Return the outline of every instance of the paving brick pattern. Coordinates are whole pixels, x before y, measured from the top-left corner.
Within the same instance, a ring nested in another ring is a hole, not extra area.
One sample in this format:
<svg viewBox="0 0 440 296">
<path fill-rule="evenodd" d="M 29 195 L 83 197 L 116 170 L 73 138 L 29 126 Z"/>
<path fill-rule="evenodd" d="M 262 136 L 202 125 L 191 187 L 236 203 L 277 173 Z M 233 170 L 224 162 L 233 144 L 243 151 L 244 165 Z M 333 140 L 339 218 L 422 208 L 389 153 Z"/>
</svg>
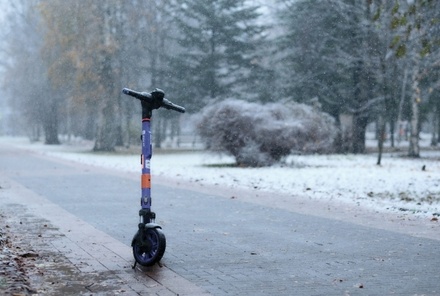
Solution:
<svg viewBox="0 0 440 296">
<path fill-rule="evenodd" d="M 226 198 L 215 195 L 153 184 L 153 205 L 158 217 L 157 222 L 162 225 L 167 238 L 167 248 L 163 261 L 164 267 L 160 273 L 143 273 L 147 283 L 139 282 L 139 274 L 128 274 L 123 271 L 119 277 L 139 291 L 159 289 L 156 294 L 175 293 L 179 287 L 185 286 L 187 295 L 196 295 L 208 292 L 213 295 L 440 295 L 439 253 L 440 245 L 438 240 L 411 236 L 399 233 L 361 226 L 345 222 L 297 213 L 291 210 L 270 207 L 271 199 L 267 198 L 267 206 L 262 203 L 243 202 L 241 196 Z M 55 246 L 59 251 L 71 254 L 69 258 L 81 271 L 87 273 L 123 270 L 131 255 L 128 245 L 135 231 L 138 202 L 138 176 L 126 175 L 51 161 L 30 155 L 27 160 L 22 157 L 13 161 L 0 156 L 0 160 L 11 178 L 60 207 L 74 219 L 82 220 L 83 230 L 76 232 L 79 224 L 60 224 L 61 230 L 71 230 L 73 243 L 60 240 Z M 96 228 L 102 240 L 108 240 L 100 247 L 85 243 L 81 235 L 86 227 Z M 121 261 L 115 259 L 111 253 L 123 254 Z M 25 164 L 32 165 L 37 174 L 33 174 Z M 102 254 L 103 245 L 112 252 Z"/>
<path fill-rule="evenodd" d="M 440 295 L 440 275 L 435 272 L 440 262 L 438 258 L 440 247 L 438 240 L 418 238 L 392 232 L 369 228 L 338 221 L 297 214 L 287 211 L 240 202 L 239 197 L 233 200 L 221 199 L 211 196 L 198 196 L 189 192 L 182 192 L 180 199 L 186 201 L 177 203 L 182 210 L 177 210 L 175 205 L 173 211 L 163 211 L 162 215 L 167 215 L 166 228 L 171 241 L 168 251 L 167 265 L 178 273 L 216 295 L 266 295 L 270 294 L 279 295 Z M 185 219 L 184 209 L 187 206 L 193 216 Z M 184 226 L 177 222 L 184 219 L 188 222 Z"/>
</svg>

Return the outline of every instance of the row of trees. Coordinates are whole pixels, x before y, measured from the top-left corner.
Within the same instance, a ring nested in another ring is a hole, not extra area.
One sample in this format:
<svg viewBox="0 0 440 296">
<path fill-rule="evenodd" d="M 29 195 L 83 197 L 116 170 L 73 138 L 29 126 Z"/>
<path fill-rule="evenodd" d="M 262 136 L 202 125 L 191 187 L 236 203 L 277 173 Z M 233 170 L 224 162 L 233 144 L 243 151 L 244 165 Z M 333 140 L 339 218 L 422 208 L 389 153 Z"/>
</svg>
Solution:
<svg viewBox="0 0 440 296">
<path fill-rule="evenodd" d="M 148 0 L 105 0 L 83 1 L 43 0 L 35 1 L 11 1 L 12 12 L 8 19 L 10 25 L 3 40 L 9 40 L 1 50 L 8 57 L 3 65 L 5 91 L 10 95 L 12 108 L 32 123 L 32 127 L 43 126 L 46 143 L 57 144 L 59 132 L 95 139 L 95 150 L 113 150 L 116 145 L 129 144 L 133 116 L 136 120 L 140 105 L 120 95 L 122 87 L 146 90 L 160 87 L 192 113 L 196 113 L 206 105 L 229 98 L 265 102 L 274 102 L 285 99 L 306 103 L 318 101 L 324 111 L 332 115 L 339 125 L 342 114 L 352 115 L 352 129 L 339 139 L 339 151 L 361 153 L 365 151 L 365 133 L 367 124 L 376 121 L 382 133 L 387 123 L 393 136 L 397 122 L 411 120 L 411 135 L 410 156 L 419 156 L 418 136 L 422 123 L 429 113 L 434 114 L 440 126 L 440 85 L 439 80 L 440 56 L 440 4 L 436 1 L 423 0 L 401 1 L 371 0 L 316 0 L 310 1 L 276 0 L 277 8 L 267 12 L 267 7 L 250 5 L 247 0 Z M 174 119 L 171 114 L 158 112 L 155 117 L 156 145 L 160 144 L 163 127 Z"/>
<path fill-rule="evenodd" d="M 387 122 L 392 136 L 395 132 L 395 125 L 404 119 L 411 120 L 411 140 L 409 154 L 413 156 L 419 156 L 419 133 L 422 121 L 427 118 L 428 110 L 432 110 L 438 121 L 440 102 L 439 75 L 440 57 L 440 3 L 436 1 L 355 1 L 285 1 L 289 8 L 282 13 L 283 23 L 287 25 L 287 34 L 280 39 L 286 67 L 293 70 L 294 75 L 285 75 L 285 93 L 307 99 L 314 96 L 318 97 L 324 109 L 338 119 L 342 113 L 353 114 L 353 140 L 345 149 L 355 153 L 363 152 L 365 148 L 365 130 L 369 122 L 377 121 L 382 133 Z"/>
</svg>

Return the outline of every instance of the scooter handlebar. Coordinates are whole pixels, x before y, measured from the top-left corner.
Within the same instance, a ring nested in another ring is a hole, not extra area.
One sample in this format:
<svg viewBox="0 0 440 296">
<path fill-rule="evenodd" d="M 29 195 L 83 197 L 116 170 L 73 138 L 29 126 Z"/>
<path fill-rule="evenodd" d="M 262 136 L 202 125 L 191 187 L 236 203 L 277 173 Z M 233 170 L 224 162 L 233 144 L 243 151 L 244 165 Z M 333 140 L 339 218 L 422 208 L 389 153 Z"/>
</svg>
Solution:
<svg viewBox="0 0 440 296">
<path fill-rule="evenodd" d="M 185 113 L 185 108 L 181 106 L 175 104 L 169 101 L 169 100 L 162 97 L 157 97 L 155 98 L 152 93 L 143 92 L 139 92 L 126 88 L 125 88 L 121 91 L 125 94 L 136 98 L 140 100 L 157 106 L 157 108 L 162 107 L 169 110 L 173 110 L 181 113 Z M 159 106 L 155 105 L 159 102 Z"/>
</svg>

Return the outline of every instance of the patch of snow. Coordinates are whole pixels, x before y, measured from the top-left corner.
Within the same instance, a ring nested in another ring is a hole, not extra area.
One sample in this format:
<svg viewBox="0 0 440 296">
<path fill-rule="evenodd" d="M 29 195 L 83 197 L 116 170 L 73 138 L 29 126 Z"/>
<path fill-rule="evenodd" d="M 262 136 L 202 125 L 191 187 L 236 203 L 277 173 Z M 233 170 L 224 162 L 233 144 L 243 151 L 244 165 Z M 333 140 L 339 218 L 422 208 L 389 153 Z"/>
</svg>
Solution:
<svg viewBox="0 0 440 296">
<path fill-rule="evenodd" d="M 227 165 L 234 163 L 234 158 L 223 155 L 217 155 L 198 150 L 199 151 L 175 151 L 167 153 L 154 153 L 152 161 L 152 174 L 184 182 L 194 182 L 210 185 L 219 185 L 231 189 L 250 189 L 287 195 L 298 198 L 343 202 L 373 209 L 379 211 L 402 211 L 420 216 L 431 216 L 440 214 L 440 151 L 423 151 L 421 159 L 410 159 L 391 153 L 383 155 L 381 166 L 376 165 L 377 155 L 293 155 L 287 158 L 285 164 L 260 168 L 240 168 Z M 128 172 L 140 172 L 139 154 L 103 153 L 91 153 L 92 144 L 87 142 L 70 145 L 49 146 L 38 143 L 30 144 L 28 140 L 23 138 L 0 138 L 0 141 L 47 155 L 85 164 Z"/>
</svg>

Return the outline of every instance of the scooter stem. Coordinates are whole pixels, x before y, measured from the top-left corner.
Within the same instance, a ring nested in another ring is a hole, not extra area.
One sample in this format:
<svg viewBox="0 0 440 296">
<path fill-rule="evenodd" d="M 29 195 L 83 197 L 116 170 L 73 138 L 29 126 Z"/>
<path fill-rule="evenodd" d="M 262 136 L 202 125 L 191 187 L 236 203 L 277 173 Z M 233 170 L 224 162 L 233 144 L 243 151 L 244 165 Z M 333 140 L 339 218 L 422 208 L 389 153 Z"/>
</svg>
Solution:
<svg viewBox="0 0 440 296">
<path fill-rule="evenodd" d="M 151 132 L 151 118 L 142 118 L 142 133 L 141 137 L 142 141 L 141 167 L 142 165 L 141 186 L 141 205 L 142 209 L 147 210 L 151 209 L 151 178 L 150 163 L 152 155 Z"/>
</svg>

